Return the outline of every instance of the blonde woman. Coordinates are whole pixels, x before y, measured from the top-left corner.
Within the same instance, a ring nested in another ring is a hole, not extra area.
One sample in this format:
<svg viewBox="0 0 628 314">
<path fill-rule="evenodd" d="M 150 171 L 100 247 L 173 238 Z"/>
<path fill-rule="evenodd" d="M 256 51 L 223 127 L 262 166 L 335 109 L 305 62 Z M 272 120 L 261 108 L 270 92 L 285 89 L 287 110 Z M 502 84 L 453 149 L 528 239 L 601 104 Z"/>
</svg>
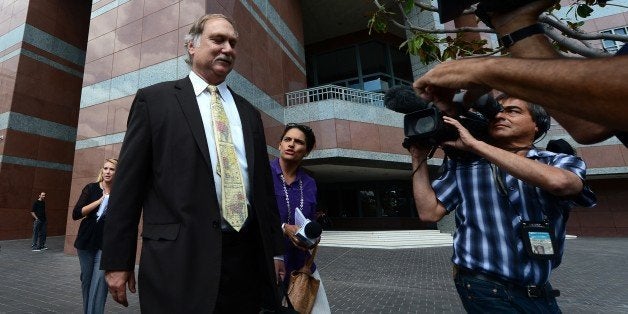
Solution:
<svg viewBox="0 0 628 314">
<path fill-rule="evenodd" d="M 104 277 L 104 271 L 100 270 L 100 264 L 103 229 L 110 192 L 112 186 L 117 165 L 117 159 L 107 158 L 98 174 L 96 182 L 90 183 L 85 186 L 74 208 L 72 216 L 74 220 L 82 219 L 74 246 L 77 250 L 81 268 L 81 283 L 84 313 L 95 314 L 103 313 L 108 290 Z"/>
</svg>

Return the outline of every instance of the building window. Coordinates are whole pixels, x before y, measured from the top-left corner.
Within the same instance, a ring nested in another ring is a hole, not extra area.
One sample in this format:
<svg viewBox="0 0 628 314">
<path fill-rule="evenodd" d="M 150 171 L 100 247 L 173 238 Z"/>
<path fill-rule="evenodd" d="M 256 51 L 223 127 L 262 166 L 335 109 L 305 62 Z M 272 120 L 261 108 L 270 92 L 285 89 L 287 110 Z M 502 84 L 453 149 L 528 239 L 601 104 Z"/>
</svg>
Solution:
<svg viewBox="0 0 628 314">
<path fill-rule="evenodd" d="M 411 63 L 408 55 L 398 50 L 396 46 L 377 41 L 368 41 L 363 43 L 355 44 L 333 51 L 311 55 L 307 57 L 308 85 L 312 87 L 329 84 L 375 92 L 382 92 L 395 85 L 411 85 L 413 80 Z"/>
<path fill-rule="evenodd" d="M 410 182 L 389 182 L 370 182 L 331 184 L 319 185 L 318 196 L 319 208 L 323 208 L 327 210 L 330 217 L 353 218 L 382 217 L 416 217 L 416 211 L 412 194 L 412 187 Z"/>
<path fill-rule="evenodd" d="M 362 213 L 361 217 L 378 217 L 378 208 L 377 203 L 376 192 L 372 189 L 363 189 L 358 192 L 359 198 L 359 207 Z"/>
<path fill-rule="evenodd" d="M 316 68 L 318 80 L 324 84 L 327 83 L 344 80 L 347 78 L 353 78 L 358 77 L 359 73 L 358 74 L 357 58 L 355 53 L 355 49 L 353 47 L 341 49 L 333 52 L 318 55 L 316 62 L 317 66 Z"/>
<path fill-rule="evenodd" d="M 623 42 L 606 39 L 603 39 L 602 42 L 604 50 L 610 53 L 615 53 L 622 47 L 624 43 Z M 617 28 L 609 30 L 603 31 L 600 33 L 607 34 L 624 35 L 628 34 L 628 30 L 627 27 L 620 27 L 622 28 Z"/>
<path fill-rule="evenodd" d="M 381 200 L 382 214 L 383 217 L 413 217 L 414 207 L 415 209 L 411 189 L 406 186 L 402 186 L 397 184 L 391 184 L 382 188 L 382 192 L 380 195 Z"/>
</svg>

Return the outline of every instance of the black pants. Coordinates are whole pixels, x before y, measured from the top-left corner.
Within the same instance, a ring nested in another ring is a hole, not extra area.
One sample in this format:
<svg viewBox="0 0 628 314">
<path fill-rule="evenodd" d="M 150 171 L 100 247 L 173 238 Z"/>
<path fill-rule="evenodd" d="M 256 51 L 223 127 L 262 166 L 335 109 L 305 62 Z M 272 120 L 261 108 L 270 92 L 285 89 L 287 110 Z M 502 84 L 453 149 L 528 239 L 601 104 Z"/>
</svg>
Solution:
<svg viewBox="0 0 628 314">
<path fill-rule="evenodd" d="M 262 252 L 255 236 L 250 232 L 244 231 L 238 232 L 223 232 L 221 276 L 215 313 L 259 313 L 261 306 L 261 281 L 260 263 L 263 263 Z"/>
</svg>

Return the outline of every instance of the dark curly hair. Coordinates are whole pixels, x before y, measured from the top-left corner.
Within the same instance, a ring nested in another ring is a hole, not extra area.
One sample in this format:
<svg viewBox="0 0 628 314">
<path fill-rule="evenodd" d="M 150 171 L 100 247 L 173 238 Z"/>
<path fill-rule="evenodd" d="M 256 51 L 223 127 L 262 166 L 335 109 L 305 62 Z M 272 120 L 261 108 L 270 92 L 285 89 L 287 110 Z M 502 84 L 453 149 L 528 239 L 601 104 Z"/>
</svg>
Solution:
<svg viewBox="0 0 628 314">
<path fill-rule="evenodd" d="M 309 126 L 300 124 L 292 123 L 288 123 L 285 128 L 280 138 L 280 141 L 282 141 L 284 136 L 289 130 L 294 128 L 298 129 L 302 132 L 303 132 L 305 136 L 306 148 L 306 152 L 309 153 L 312 151 L 316 143 L 316 138 L 313 131 L 312 130 Z"/>
</svg>

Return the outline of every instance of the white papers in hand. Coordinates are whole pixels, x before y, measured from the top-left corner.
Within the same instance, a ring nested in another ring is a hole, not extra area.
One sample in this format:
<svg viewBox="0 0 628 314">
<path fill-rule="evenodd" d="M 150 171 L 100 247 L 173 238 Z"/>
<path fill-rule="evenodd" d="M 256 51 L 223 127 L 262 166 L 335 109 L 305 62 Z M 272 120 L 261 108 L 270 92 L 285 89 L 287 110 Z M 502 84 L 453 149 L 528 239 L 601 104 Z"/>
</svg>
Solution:
<svg viewBox="0 0 628 314">
<path fill-rule="evenodd" d="M 295 224 L 301 228 L 309 221 L 303 214 L 300 208 L 296 207 L 298 208 L 295 208 Z"/>
</svg>

